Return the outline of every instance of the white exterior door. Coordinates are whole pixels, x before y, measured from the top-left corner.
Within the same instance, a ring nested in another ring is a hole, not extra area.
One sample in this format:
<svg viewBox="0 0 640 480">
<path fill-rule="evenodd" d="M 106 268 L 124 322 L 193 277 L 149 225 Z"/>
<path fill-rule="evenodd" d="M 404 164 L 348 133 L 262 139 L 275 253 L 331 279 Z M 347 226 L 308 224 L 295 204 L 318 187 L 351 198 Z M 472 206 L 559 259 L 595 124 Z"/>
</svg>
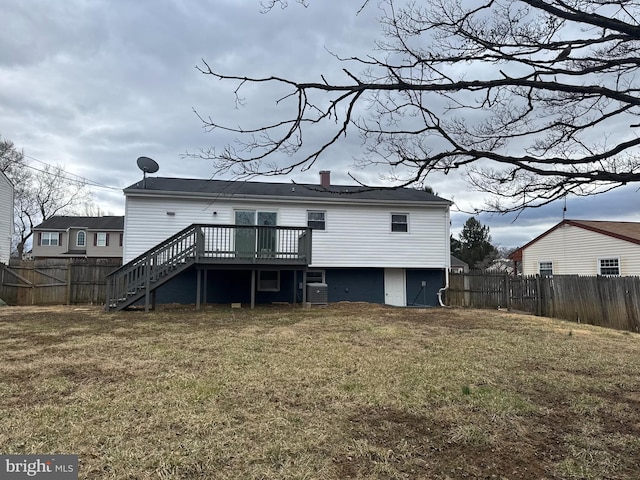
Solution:
<svg viewBox="0 0 640 480">
<path fill-rule="evenodd" d="M 405 294 L 406 290 L 405 285 L 405 269 L 388 269 L 390 268 L 384 270 L 385 304 L 397 306 L 406 306 L 406 301 Z"/>
</svg>

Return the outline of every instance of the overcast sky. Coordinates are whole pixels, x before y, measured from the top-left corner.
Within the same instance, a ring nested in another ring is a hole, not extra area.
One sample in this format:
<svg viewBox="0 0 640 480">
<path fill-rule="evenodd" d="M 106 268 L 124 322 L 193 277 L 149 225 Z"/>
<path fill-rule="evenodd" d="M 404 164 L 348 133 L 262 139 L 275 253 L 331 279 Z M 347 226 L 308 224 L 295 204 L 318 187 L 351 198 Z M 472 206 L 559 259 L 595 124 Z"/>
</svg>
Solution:
<svg viewBox="0 0 640 480">
<path fill-rule="evenodd" d="M 214 175 L 211 162 L 182 156 L 187 152 L 196 153 L 202 148 L 222 148 L 234 139 L 223 131 L 205 132 L 193 109 L 203 115 L 228 119 L 232 125 L 269 118 L 276 118 L 278 112 L 272 98 L 265 99 L 256 87 L 242 90 L 247 99 L 247 108 L 235 108 L 233 91 L 236 85 L 206 76 L 197 71 L 203 60 L 222 73 L 254 76 L 279 75 L 305 81 L 319 81 L 321 73 L 329 80 L 342 80 L 342 65 L 329 52 L 344 56 L 369 53 L 380 32 L 375 4 L 356 15 L 360 1 L 328 0 L 313 2 L 307 9 L 295 4 L 284 10 L 277 8 L 264 15 L 259 0 L 91 0 L 0 0 L 2 23 L 0 30 L 0 134 L 24 151 L 33 167 L 42 168 L 41 162 L 64 166 L 65 170 L 105 187 L 92 187 L 96 204 L 106 213 L 124 215 L 123 189 L 143 177 L 135 164 L 138 156 L 149 156 L 160 164 L 160 176 L 210 178 Z M 494 243 L 504 247 L 520 246 L 563 219 L 563 204 L 524 212 L 519 216 L 480 216 L 480 221 L 490 227 Z M 567 200 L 566 218 L 640 221 L 637 187 L 627 187 L 599 197 Z M 317 182 L 319 169 L 331 170 L 333 183 L 350 183 L 348 172 L 372 184 L 382 185 L 381 172 L 357 170 L 353 158 L 361 154 L 360 139 L 354 134 L 333 150 L 313 169 L 270 181 Z M 457 178 L 440 176 L 427 181 L 439 195 L 457 202 L 451 216 L 454 235 L 470 215 L 463 212 L 482 205 L 482 197 Z"/>
</svg>

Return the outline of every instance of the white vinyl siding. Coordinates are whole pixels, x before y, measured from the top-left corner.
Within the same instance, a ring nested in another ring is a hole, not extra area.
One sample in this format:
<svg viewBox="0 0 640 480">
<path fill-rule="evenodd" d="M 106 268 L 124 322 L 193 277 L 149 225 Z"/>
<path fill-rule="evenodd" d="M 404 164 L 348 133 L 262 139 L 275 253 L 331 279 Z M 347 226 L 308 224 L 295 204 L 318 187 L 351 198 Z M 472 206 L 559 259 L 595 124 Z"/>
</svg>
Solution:
<svg viewBox="0 0 640 480">
<path fill-rule="evenodd" d="M 564 225 L 544 236 L 523 250 L 523 275 L 535 275 L 538 271 L 540 261 L 553 261 L 553 275 L 599 275 L 599 259 L 606 259 L 615 258 L 619 259 L 620 276 L 640 275 L 640 245 L 571 225 Z"/>
<path fill-rule="evenodd" d="M 14 228 L 13 224 L 14 220 L 13 215 L 14 193 L 14 188 L 4 174 L 0 172 L 0 263 L 8 264 L 10 256 L 11 240 Z"/>
<path fill-rule="evenodd" d="M 390 213 L 399 210 L 387 205 L 348 205 L 328 203 L 263 201 L 259 202 L 237 199 L 231 201 L 204 199 L 151 198 L 127 195 L 126 202 L 124 252 L 124 262 L 129 261 L 170 236 L 194 223 L 233 224 L 233 209 L 248 209 L 277 211 L 279 226 L 307 226 L 308 211 L 326 211 L 332 225 L 325 232 L 313 234 L 313 259 L 312 268 L 344 267 L 429 268 L 449 268 L 449 216 L 448 205 L 413 207 L 401 207 L 411 219 L 410 233 L 402 235 L 389 231 Z M 167 216 L 165 211 L 174 211 L 175 215 Z"/>
</svg>

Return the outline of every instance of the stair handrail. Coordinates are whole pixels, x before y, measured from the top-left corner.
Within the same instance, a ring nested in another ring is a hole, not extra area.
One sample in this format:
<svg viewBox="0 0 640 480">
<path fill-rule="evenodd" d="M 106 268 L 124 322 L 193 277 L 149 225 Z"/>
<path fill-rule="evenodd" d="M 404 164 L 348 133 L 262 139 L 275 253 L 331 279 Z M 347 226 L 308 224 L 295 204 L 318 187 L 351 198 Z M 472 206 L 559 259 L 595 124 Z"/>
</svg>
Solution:
<svg viewBox="0 0 640 480">
<path fill-rule="evenodd" d="M 121 271 L 126 269 L 140 260 L 142 260 L 154 252 L 159 250 L 173 241 L 179 238 L 190 230 L 200 226 L 203 224 L 191 224 L 160 243 L 155 245 L 149 249 L 120 267 L 116 269 L 107 275 L 107 278 L 116 274 Z"/>
</svg>

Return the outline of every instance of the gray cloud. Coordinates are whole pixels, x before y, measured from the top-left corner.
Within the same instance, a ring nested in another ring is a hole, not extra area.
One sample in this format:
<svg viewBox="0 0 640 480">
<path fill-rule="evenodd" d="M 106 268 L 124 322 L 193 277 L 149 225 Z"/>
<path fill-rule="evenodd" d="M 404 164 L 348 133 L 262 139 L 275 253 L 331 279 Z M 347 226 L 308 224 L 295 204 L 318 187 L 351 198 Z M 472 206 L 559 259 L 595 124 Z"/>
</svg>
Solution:
<svg viewBox="0 0 640 480">
<path fill-rule="evenodd" d="M 11 140 L 28 155 L 49 163 L 63 165 L 68 171 L 120 190 L 142 177 L 134 162 L 139 155 L 151 156 L 160 163 L 160 175 L 209 177 L 214 174 L 211 162 L 194 158 L 182 158 L 182 154 L 211 146 L 219 149 L 235 140 L 233 136 L 221 130 L 206 133 L 192 109 L 205 116 L 212 115 L 234 126 L 248 121 L 258 125 L 281 117 L 287 104 L 276 105 L 275 100 L 285 92 L 248 86 L 240 92 L 248 106 L 236 108 L 233 83 L 218 81 L 195 70 L 203 59 L 222 73 L 258 76 L 279 75 L 304 80 L 346 81 L 342 63 L 328 52 L 344 57 L 377 53 L 373 47 L 380 34 L 375 4 L 356 15 L 357 4 L 335 0 L 312 2 L 307 9 L 295 4 L 263 14 L 258 0 L 183 1 L 179 0 L 104 0 L 26 1 L 0 0 L 3 22 L 0 32 L 0 135 Z M 349 172 L 366 183 L 380 184 L 386 171 L 372 167 L 362 170 L 354 166 L 354 158 L 362 156 L 361 140 L 354 132 L 340 142 L 317 166 L 283 181 L 316 182 L 319 169 L 330 169 L 335 183 L 350 183 Z M 495 242 L 505 246 L 521 245 L 561 219 L 562 209 L 555 205 L 522 214 L 519 218 L 479 216 L 490 228 Z M 636 218 L 635 206 L 638 194 L 633 188 L 592 199 L 570 199 L 568 216 L 587 218 Z M 457 233 L 473 208 L 481 206 L 482 198 L 454 174 L 432 176 L 428 182 L 440 195 L 457 203 L 452 218 L 452 230 Z M 122 214 L 125 200 L 118 190 L 95 189 L 96 204 L 109 213 Z M 315 132 L 304 139 L 312 144 L 323 141 L 323 132 Z M 355 74 L 362 68 L 353 66 Z"/>
</svg>

